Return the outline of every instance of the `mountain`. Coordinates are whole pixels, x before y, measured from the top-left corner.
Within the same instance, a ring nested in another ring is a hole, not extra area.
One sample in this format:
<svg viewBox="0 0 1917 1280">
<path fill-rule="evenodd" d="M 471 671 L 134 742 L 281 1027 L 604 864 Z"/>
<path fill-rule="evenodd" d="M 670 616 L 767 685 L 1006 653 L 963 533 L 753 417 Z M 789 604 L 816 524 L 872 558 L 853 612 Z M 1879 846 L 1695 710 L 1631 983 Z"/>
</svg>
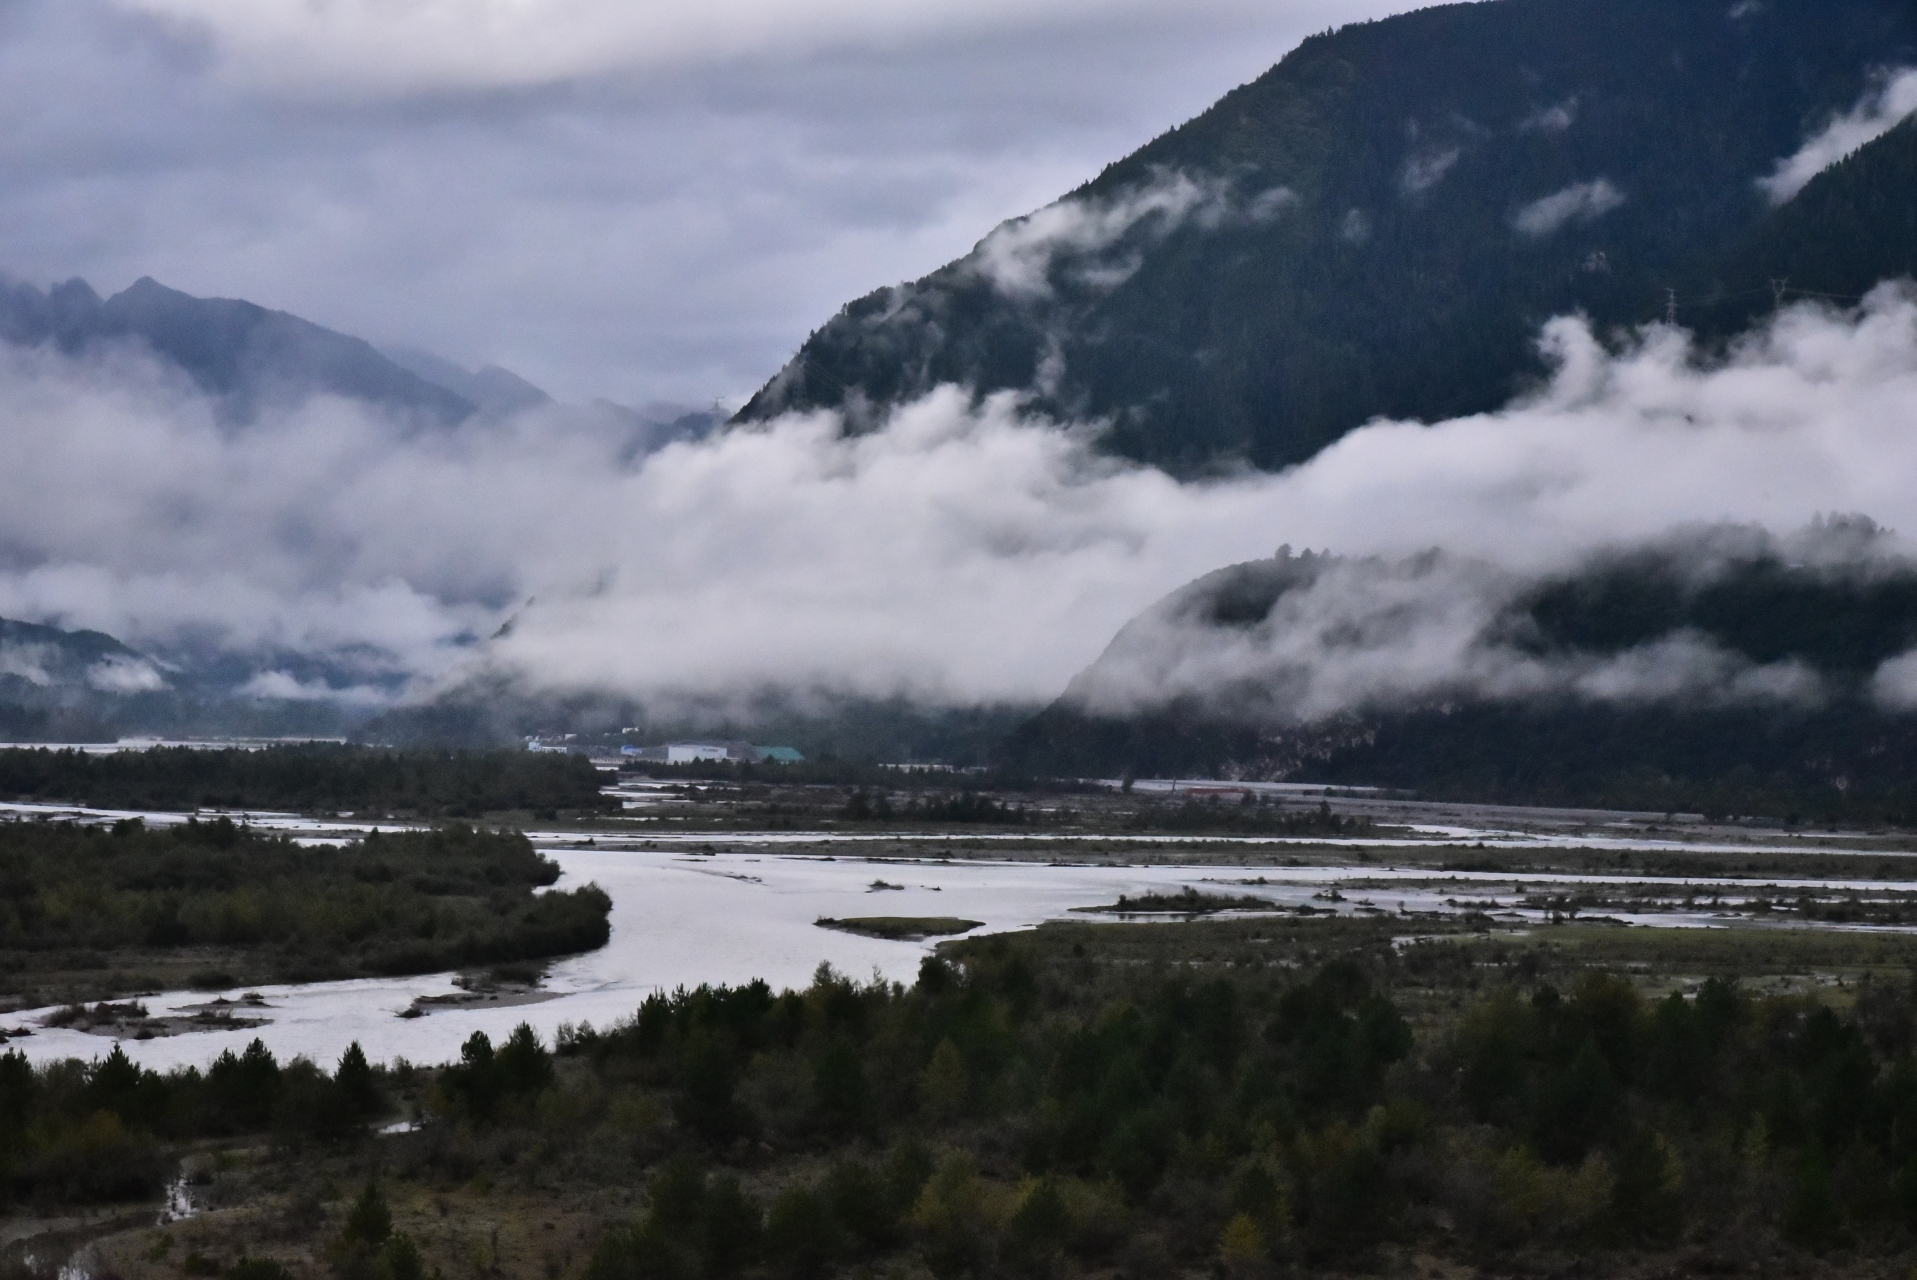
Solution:
<svg viewBox="0 0 1917 1280">
<path fill-rule="evenodd" d="M 104 300 L 83 280 L 70 280 L 44 293 L 28 284 L 0 279 L 0 338 L 18 345 L 53 345 L 72 354 L 132 340 L 180 369 L 236 419 L 251 418 L 267 403 L 327 394 L 360 399 L 440 425 L 455 425 L 476 413 L 476 403 L 393 362 L 364 341 L 246 301 L 197 298 L 143 278 L 125 290 Z"/>
<path fill-rule="evenodd" d="M 405 682 L 387 659 L 375 652 L 336 651 L 321 655 L 278 650 L 243 653 L 182 647 L 143 653 L 104 633 L 0 618 L 0 741 L 93 742 L 128 736 L 209 737 L 342 736 L 361 723 Z"/>
<path fill-rule="evenodd" d="M 996 228 L 966 256 L 917 281 L 879 290 L 844 307 L 736 416 L 742 423 L 818 406 L 845 410 L 851 431 L 874 426 L 885 407 L 947 383 L 1027 393 L 1036 412 L 1110 422 L 1103 441 L 1114 453 L 1190 473 L 1235 460 L 1271 468 L 1302 460 L 1375 415 L 1429 419 L 1495 408 L 1541 372 L 1533 342 L 1544 319 L 1580 310 L 1603 324 L 1644 322 L 1663 313 L 1670 289 L 1684 288 L 1688 305 L 1779 270 L 1798 288 L 1842 292 L 1909 268 L 1908 201 L 1872 154 L 1869 201 L 1835 178 L 1775 210 L 1759 182 L 1833 118 L 1869 95 L 1882 69 L 1917 62 L 1917 4 L 1909 0 L 1492 0 L 1427 9 L 1310 38 L 1265 75 L 1116 164 L 1054 205 Z M 1866 233 L 1834 252 L 1811 233 L 1828 200 Z"/>
<path fill-rule="evenodd" d="M 0 694 L 26 688 L 85 687 L 108 692 L 125 692 L 162 687 L 165 682 L 153 660 L 104 633 L 90 630 L 66 631 L 54 627 L 0 618 Z"/>
<path fill-rule="evenodd" d="M 165 688 L 167 681 L 155 661 L 102 632 L 67 630 L 0 617 L 0 738 L 16 741 L 110 741 L 117 735 L 100 710 L 127 697 Z"/>
<path fill-rule="evenodd" d="M 725 422 L 726 414 L 716 406 L 706 409 L 670 402 L 652 401 L 635 409 L 606 399 L 595 399 L 587 409 L 588 413 L 624 433 L 628 440 L 627 449 L 634 455 L 653 452 L 670 444 L 696 442 L 704 439 Z"/>
<path fill-rule="evenodd" d="M 1126 625 L 1058 701 L 1011 736 L 1005 754 L 1011 766 L 1039 773 L 1226 776 L 1402 787 L 1448 798 L 1744 813 L 1917 817 L 1917 562 L 1893 554 L 1883 533 L 1864 520 L 1825 521 L 1783 540 L 1747 526 L 1698 526 L 1649 544 L 1604 549 L 1557 573 L 1526 575 L 1433 551 L 1398 562 L 1291 553 L 1221 569 L 1179 589 Z"/>
<path fill-rule="evenodd" d="M 468 400 L 489 417 L 508 417 L 518 413 L 552 406 L 555 402 L 546 392 L 513 372 L 492 363 L 474 371 L 420 349 L 403 346 L 381 348 L 381 353 L 401 367 Z"/>
</svg>

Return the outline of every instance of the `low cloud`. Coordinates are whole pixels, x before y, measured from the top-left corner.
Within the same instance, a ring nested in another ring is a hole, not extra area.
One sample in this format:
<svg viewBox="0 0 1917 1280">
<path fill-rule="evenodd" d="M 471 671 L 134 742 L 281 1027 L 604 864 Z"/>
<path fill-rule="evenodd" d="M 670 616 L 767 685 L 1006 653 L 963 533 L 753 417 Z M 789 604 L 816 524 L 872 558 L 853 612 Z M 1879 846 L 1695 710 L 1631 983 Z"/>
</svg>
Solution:
<svg viewBox="0 0 1917 1280">
<path fill-rule="evenodd" d="M 120 694 L 156 691 L 166 687 L 167 681 L 149 661 L 124 656 L 112 656 L 92 665 L 86 672 L 86 683 L 95 690 Z"/>
<path fill-rule="evenodd" d="M 1756 181 L 1775 206 L 1787 202 L 1823 170 L 1890 130 L 1917 111 L 1917 69 L 1905 69 L 1884 75 L 1850 111 L 1834 119 L 1793 154 L 1779 161 L 1772 173 Z"/>
<path fill-rule="evenodd" d="M 1275 562 L 1239 566 L 1209 583 L 1176 594 L 1129 625 L 1065 693 L 1067 702 L 1094 714 L 1118 715 L 1180 703 L 1208 706 L 1221 715 L 1271 725 L 1299 725 L 1345 714 L 1483 699 L 1574 698 L 1618 705 L 1673 701 L 1703 705 L 1762 703 L 1815 707 L 1830 694 L 1821 675 L 1799 660 L 1757 663 L 1694 630 L 1680 630 L 1613 653 L 1541 652 L 1519 606 L 1541 579 L 1483 561 L 1430 552 L 1400 560 L 1290 558 L 1286 549 Z M 1248 625 L 1221 625 L 1215 601 L 1263 599 L 1262 591 L 1280 590 L 1267 616 Z M 1710 530 L 1699 531 L 1693 566 L 1706 577 Z"/>
<path fill-rule="evenodd" d="M 1917 650 L 1885 662 L 1874 675 L 1872 693 L 1880 704 L 1899 711 L 1917 710 Z"/>
<path fill-rule="evenodd" d="M 1454 166 L 1462 154 L 1461 149 L 1454 146 L 1445 148 L 1421 150 L 1407 160 L 1400 174 L 1400 186 L 1406 195 L 1419 194 L 1439 184 Z"/>
<path fill-rule="evenodd" d="M 1795 306 L 1723 358 L 1707 363 L 1682 332 L 1655 325 L 1613 349 L 1576 318 L 1551 321 L 1541 338 L 1558 371 L 1539 392 L 1500 411 L 1437 423 L 1374 422 L 1293 470 L 1188 484 L 1098 455 L 1095 425 L 1034 419 L 1014 394 L 979 400 L 951 386 L 891 413 L 877 430 L 848 438 L 836 416 L 818 412 L 634 456 L 620 435 L 577 415 L 539 414 L 448 432 L 409 432 L 356 404 L 319 398 L 236 432 L 192 391 L 134 353 L 81 360 L 0 348 L 0 413 L 10 425 L 10 465 L 0 472 L 0 616 L 103 629 L 156 656 L 212 652 L 255 655 L 258 695 L 370 700 L 374 688 L 413 698 L 485 674 L 533 691 L 612 693 L 657 702 L 779 690 L 890 696 L 956 704 L 1052 698 L 1154 599 L 1219 566 L 1266 557 L 1283 542 L 1393 565 L 1429 546 L 1446 552 L 1424 575 L 1379 571 L 1373 606 L 1318 597 L 1288 646 L 1347 623 L 1370 637 L 1363 662 L 1310 675 L 1310 706 L 1336 707 L 1396 681 L 1433 689 L 1460 674 L 1514 689 L 1569 680 L 1602 697 L 1678 672 L 1676 686 L 1788 699 L 1817 696 L 1797 671 L 1731 662 L 1692 641 L 1575 669 L 1483 666 L 1482 610 L 1508 583 L 1556 571 L 1599 548 L 1659 537 L 1680 523 L 1734 521 L 1787 532 L 1823 511 L 1862 511 L 1895 528 L 1917 528 L 1917 456 L 1906 427 L 1917 392 L 1917 300 L 1906 286 L 1883 286 L 1853 313 Z M 323 687 L 285 652 L 334 664 Z M 1210 656 L 1185 657 L 1196 682 Z M 1436 621 L 1391 632 L 1410 615 Z M 1910 683 L 1887 667 L 1886 690 Z"/>
<path fill-rule="evenodd" d="M 36 686 L 46 686 L 53 683 L 53 678 L 47 667 L 55 654 L 50 645 L 27 644 L 0 645 L 0 676 L 11 676 Z"/>
<path fill-rule="evenodd" d="M 1579 99 L 1575 94 L 1556 104 L 1540 109 L 1520 121 L 1518 127 L 1520 131 L 1539 131 L 1549 133 L 1560 133 L 1569 129 L 1575 121 L 1579 106 Z"/>
<path fill-rule="evenodd" d="M 149 692 L 166 687 L 166 680 L 159 670 L 146 659 L 130 655 L 112 655 L 85 665 L 53 643 L 25 642 L 0 645 L 0 676 L 10 676 L 42 689 L 82 687 L 109 693 Z"/>
<path fill-rule="evenodd" d="M 1009 297 L 1033 301 L 1052 297 L 1055 272 L 1061 272 L 1081 288 L 1110 289 L 1122 283 L 1142 264 L 1142 249 L 1188 224 L 1209 229 L 1231 222 L 1254 223 L 1269 220 L 1296 201 L 1296 195 L 1284 186 L 1268 189 L 1247 200 L 1239 200 L 1225 181 L 1177 172 L 1161 172 L 1150 182 L 1111 198 L 1067 197 L 1036 212 L 1001 224 L 982 240 L 963 266 L 989 278 L 998 291 Z"/>
<path fill-rule="evenodd" d="M 1605 178 L 1599 178 L 1588 182 L 1574 184 L 1524 206 L 1513 216 L 1512 226 L 1521 233 L 1533 237 L 1543 237 L 1554 233 L 1571 221 L 1589 222 L 1625 204 L 1626 196 Z"/>
<path fill-rule="evenodd" d="M 300 702 L 327 702 L 349 707 L 379 707 L 391 702 L 391 691 L 368 685 L 338 687 L 319 679 L 301 680 L 286 671 L 269 670 L 256 673 L 235 691 L 240 695 L 259 699 Z"/>
</svg>

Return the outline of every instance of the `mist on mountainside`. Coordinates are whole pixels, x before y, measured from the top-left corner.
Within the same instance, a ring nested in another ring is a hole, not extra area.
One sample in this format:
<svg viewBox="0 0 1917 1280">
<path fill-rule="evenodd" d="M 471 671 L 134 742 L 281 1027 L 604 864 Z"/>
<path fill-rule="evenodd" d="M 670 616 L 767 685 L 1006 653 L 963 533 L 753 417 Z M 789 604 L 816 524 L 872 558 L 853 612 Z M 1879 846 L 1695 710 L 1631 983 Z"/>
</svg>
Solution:
<svg viewBox="0 0 1917 1280">
<path fill-rule="evenodd" d="M 0 400 L 20 442 L 1 517 L 0 615 L 101 630 L 168 664 L 238 661 L 246 696 L 262 704 L 325 706 L 358 721 L 388 708 L 450 706 L 473 694 L 573 716 L 666 723 L 749 721 L 766 704 L 813 712 L 847 700 L 938 708 L 1034 705 L 1051 700 L 1150 601 L 1218 566 L 1268 557 L 1282 543 L 1395 560 L 1431 547 L 1490 581 L 1562 572 L 1600 549 L 1658 540 L 1674 526 L 1727 519 L 1787 533 L 1821 513 L 1864 512 L 1893 530 L 1917 527 L 1904 419 L 1917 394 L 1917 295 L 1889 285 L 1852 311 L 1790 306 L 1723 358 L 1701 353 L 1681 330 L 1651 325 L 1611 350 L 1580 320 L 1553 321 L 1542 339 L 1557 374 L 1535 393 L 1495 413 L 1431 424 L 1376 422 L 1291 471 L 1186 482 L 1099 453 L 1091 430 L 1031 415 L 1014 396 L 977 403 L 953 388 L 901 409 L 879 431 L 847 436 L 835 416 L 819 413 L 632 454 L 623 436 L 536 414 L 448 434 L 402 432 L 366 403 L 318 397 L 232 432 L 206 398 L 136 354 L 79 359 L 51 350 L 0 349 Z M 1438 601 L 1467 614 L 1480 595 Z"/>
<path fill-rule="evenodd" d="M 1910 271 L 1909 164 L 1859 166 L 1849 179 L 1885 216 L 1806 190 L 1820 170 L 1889 130 L 1917 104 L 1917 75 L 1892 73 L 1917 61 L 1917 14 L 1894 0 L 1784 0 L 1733 6 L 1710 0 L 1506 0 L 1435 7 L 1310 38 L 1273 69 L 1049 206 L 992 230 L 969 255 L 921 279 L 880 289 L 847 305 L 740 411 L 743 422 L 819 407 L 841 411 L 850 430 L 872 429 L 894 408 L 945 384 L 1025 394 L 1036 412 L 1104 425 L 1105 450 L 1195 476 L 1238 462 L 1269 468 L 1300 462 L 1375 417 L 1433 420 L 1492 410 L 1546 375 L 1532 337 L 1554 315 L 1585 314 L 1599 330 L 1648 322 L 1676 305 L 1684 323 L 1744 326 L 1786 297 L 1839 293 L 1854 301 L 1878 281 Z M 1791 207 L 1807 195 L 1832 218 L 1807 224 Z"/>
<path fill-rule="evenodd" d="M 1758 703 L 1806 706 L 1856 699 L 1899 711 L 1917 705 L 1917 563 L 1867 517 L 1824 519 L 1781 539 L 1751 524 L 1683 526 L 1648 541 L 1595 548 L 1571 565 L 1527 572 L 1434 549 L 1401 560 L 1290 553 L 1219 570 L 1172 594 L 1123 628 L 1101 656 L 1066 687 L 1061 703 L 1091 714 L 1124 715 L 1186 705 L 1250 725 L 1295 726 L 1338 715 L 1475 701 L 1578 700 L 1627 704 L 1670 701 L 1699 705 Z"/>
<path fill-rule="evenodd" d="M 1484 639 L 1514 591 L 1695 526 L 1734 524 L 1782 537 L 1823 513 L 1857 512 L 1908 531 L 1917 484 L 1903 424 L 1917 395 L 1917 308 L 1905 272 L 1911 150 L 1904 8 L 1869 0 L 1823 9 L 1503 1 L 1413 14 L 1311 40 L 1278 68 L 1055 206 L 997 229 L 947 273 L 849 308 L 730 430 L 688 407 L 559 406 L 509 372 L 366 343 L 247 303 L 192 298 L 147 281 L 104 301 L 82 284 L 5 290 L 0 394 L 15 451 L 0 486 L 0 616 L 114 636 L 151 662 L 149 687 L 115 690 L 65 677 L 19 689 L 22 702 L 140 727 L 246 721 L 485 741 L 540 728 L 787 731 L 961 753 L 1067 687 L 1099 715 L 1139 709 L 1106 694 L 1135 685 L 1203 697 L 1259 679 L 1249 701 L 1307 724 L 1365 711 L 1381 688 L 1410 707 L 1459 683 L 1477 696 L 1664 684 L 1675 703 L 1797 698 L 1808 686 L 1786 660 L 1732 661 L 1679 627 L 1655 652 L 1568 663 Z M 1099 650 L 1155 599 L 1223 565 L 1266 559 L 1281 544 L 1334 550 L 1324 590 L 1288 596 L 1296 605 L 1370 599 L 1350 626 L 1414 616 L 1409 649 L 1350 647 L 1243 655 L 1203 633 L 1177 636 L 1123 681 Z M 862 370 L 826 408 L 813 393 L 818 353 L 855 331 Z M 1675 324 L 1631 319 L 1651 279 L 1687 279 Z M 1147 411 L 1095 396 L 1074 380 L 1099 367 L 1135 382 Z M 1204 339 L 1189 352 L 1142 339 L 1133 319 Z M 987 347 L 1026 372 L 1003 378 L 968 360 Z M 1370 595 L 1331 593 L 1330 583 L 1368 574 Z M 1742 286 L 1780 261 L 1793 278 Z"/>
<path fill-rule="evenodd" d="M 1432 550 L 1401 559 L 1290 553 L 1220 569 L 1178 590 L 1131 621 L 1052 706 L 1012 736 L 1010 755 L 1024 769 L 1058 773 L 1162 773 L 1365 782 L 1489 799 L 1693 808 L 1715 788 L 1718 812 L 1776 805 L 1778 790 L 1860 799 L 1892 791 L 1917 804 L 1917 714 L 1917 561 L 1902 542 L 1863 516 L 1820 519 L 1784 537 L 1742 523 L 1682 526 L 1656 539 L 1593 548 L 1570 565 L 1527 571 Z"/>
</svg>

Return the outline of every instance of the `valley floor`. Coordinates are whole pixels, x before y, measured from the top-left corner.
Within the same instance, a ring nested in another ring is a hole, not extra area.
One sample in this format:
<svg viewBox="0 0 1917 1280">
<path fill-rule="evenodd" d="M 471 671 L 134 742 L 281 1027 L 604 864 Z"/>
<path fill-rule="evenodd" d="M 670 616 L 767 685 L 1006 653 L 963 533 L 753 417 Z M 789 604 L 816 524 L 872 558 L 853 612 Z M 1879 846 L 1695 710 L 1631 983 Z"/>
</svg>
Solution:
<svg viewBox="0 0 1917 1280">
<path fill-rule="evenodd" d="M 1201 789 L 1191 830 L 1138 830 L 1139 793 L 992 796 L 1022 819 L 937 826 L 848 818 L 845 788 L 755 795 L 674 780 L 619 785 L 622 815 L 525 825 L 570 886 L 596 881 L 613 897 L 610 944 L 518 975 L 486 971 L 230 992 L 231 1014 L 259 1023 L 140 1038 L 138 1022 L 48 1027 L 45 1008 L 0 1015 L 48 1099 L 77 1129 L 45 1121 L 9 1160 L 1 1264 L 17 1277 L 284 1280 L 280 1273 L 347 1280 L 642 1280 L 654 1276 L 1106 1276 L 1905 1275 L 1917 1260 L 1917 1052 L 1917 847 L 1906 833 L 1715 826 L 1662 815 L 1490 810 L 1338 794 L 1251 801 Z M 350 1039 L 376 1061 L 378 1114 L 341 1130 L 281 1106 L 249 1124 L 197 1110 L 127 1111 L 114 1140 L 84 1139 L 89 1106 L 117 1115 L 95 1060 L 119 1038 L 127 1060 L 165 1073 L 259 1041 L 284 1077 L 321 1089 Z M 474 1032 L 501 1047 L 523 1021 L 549 1073 L 519 1092 L 474 1093 Z M 87 1161 L 115 1160 L 113 1142 L 133 1142 L 157 1178 L 146 1201 L 83 1194 Z M 71 978 L 95 1000 L 129 996 L 125 977 L 171 973 L 109 954 Z M 364 819 L 283 815 L 264 820 L 299 841 L 345 846 Z M 353 1236 L 354 1206 L 372 1185 L 391 1217 L 378 1242 Z M 1230 830 L 1262 808 L 1266 826 L 1300 815 L 1320 831 Z M 747 1242 L 735 1256 L 707 1237 L 727 1212 Z M 62 819 L 107 823 L 125 816 L 63 807 Z M 147 990 L 147 1018 L 164 1016 L 175 997 Z M 187 815 L 145 814 L 156 830 Z"/>
</svg>

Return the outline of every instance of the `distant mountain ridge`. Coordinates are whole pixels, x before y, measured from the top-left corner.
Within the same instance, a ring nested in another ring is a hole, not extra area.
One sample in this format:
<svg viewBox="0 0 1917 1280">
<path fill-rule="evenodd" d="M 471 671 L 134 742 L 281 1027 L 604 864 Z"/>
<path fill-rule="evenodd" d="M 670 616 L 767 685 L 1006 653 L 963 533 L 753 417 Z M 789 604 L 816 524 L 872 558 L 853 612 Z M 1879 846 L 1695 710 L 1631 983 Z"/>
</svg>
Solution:
<svg viewBox="0 0 1917 1280">
<path fill-rule="evenodd" d="M 114 342 L 135 341 L 185 372 L 205 392 L 220 399 L 234 416 L 249 417 L 274 398 L 298 398 L 318 393 L 352 397 L 411 412 L 437 424 L 453 425 L 474 415 L 475 403 L 392 362 L 363 340 L 242 300 L 196 298 L 144 277 L 125 290 L 103 300 L 84 280 L 72 279 L 45 292 L 18 281 L 0 281 L 0 337 L 17 345 L 51 344 L 73 354 Z"/>
<path fill-rule="evenodd" d="M 369 713 L 350 697 L 322 696 L 326 688 L 349 694 L 395 679 L 376 662 L 355 668 L 352 654 L 306 655 L 282 651 L 238 653 L 192 651 L 143 652 L 104 632 L 0 618 L 0 741 L 49 742 L 107 742 L 126 735 L 209 736 L 343 735 Z"/>
<path fill-rule="evenodd" d="M 157 662 L 104 633 L 90 630 L 68 631 L 52 626 L 0 618 L 0 738 L 18 741 L 110 741 L 117 735 L 102 710 L 167 686 Z"/>
<path fill-rule="evenodd" d="M 1312 37 L 1271 70 L 1047 208 L 998 227 L 967 256 L 918 281 L 879 290 L 844 307 L 736 416 L 742 423 L 820 406 L 845 410 L 851 431 L 870 427 L 888 407 L 945 383 L 1026 393 L 1036 412 L 1107 421 L 1109 450 L 1178 471 L 1204 470 L 1228 459 L 1273 468 L 1302 460 L 1373 416 L 1431 419 L 1493 409 L 1542 371 L 1533 345 L 1541 322 L 1579 310 L 1605 326 L 1659 317 L 1675 289 L 1689 308 L 1785 273 L 1798 290 L 1848 293 L 1909 268 L 1908 208 L 1891 179 L 1872 179 L 1873 201 L 1851 201 L 1841 269 L 1793 227 L 1843 182 L 1821 182 L 1775 211 L 1757 181 L 1868 92 L 1884 69 L 1917 63 L 1917 2 L 1903 0 L 1490 0 L 1431 8 Z"/>
<path fill-rule="evenodd" d="M 505 417 L 517 413 L 551 406 L 554 402 L 551 395 L 509 370 L 492 363 L 474 371 L 420 349 L 401 346 L 380 348 L 381 354 L 402 368 L 463 397 L 489 416 Z"/>
<path fill-rule="evenodd" d="M 65 685 L 85 686 L 117 692 L 158 687 L 163 681 L 153 660 L 105 633 L 91 630 L 72 631 L 0 617 L 0 689 L 25 684 L 44 688 Z"/>
<path fill-rule="evenodd" d="M 728 416 L 719 408 L 656 402 L 634 409 L 602 399 L 585 406 L 561 406 L 545 390 L 496 363 L 473 370 L 420 348 L 401 344 L 381 347 L 285 313 L 240 300 L 197 298 L 145 278 L 106 300 L 77 277 L 46 290 L 0 275 L 0 341 L 23 346 L 52 345 L 72 355 L 130 341 L 183 372 L 230 417 L 249 420 L 266 404 L 296 402 L 318 393 L 355 399 L 437 426 L 455 426 L 474 419 L 505 419 L 524 413 L 562 408 L 571 425 L 613 429 L 625 436 L 635 457 L 675 442 L 703 440 Z"/>
</svg>

